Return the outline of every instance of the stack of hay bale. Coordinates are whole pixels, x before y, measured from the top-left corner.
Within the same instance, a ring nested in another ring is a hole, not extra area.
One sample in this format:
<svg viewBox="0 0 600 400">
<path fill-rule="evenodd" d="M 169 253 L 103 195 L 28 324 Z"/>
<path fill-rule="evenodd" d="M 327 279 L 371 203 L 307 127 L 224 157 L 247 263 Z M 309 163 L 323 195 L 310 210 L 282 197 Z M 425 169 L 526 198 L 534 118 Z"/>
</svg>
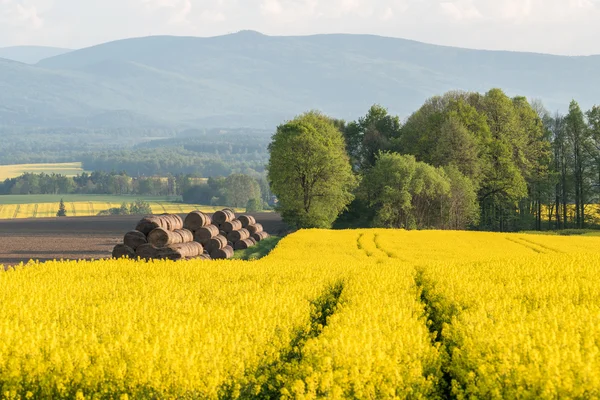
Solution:
<svg viewBox="0 0 600 400">
<path fill-rule="evenodd" d="M 235 250 L 246 249 L 255 245 L 269 236 L 263 229 L 262 225 L 256 222 L 253 216 L 242 215 L 237 219 L 232 209 L 225 209 L 215 213 L 212 218 L 203 212 L 195 211 L 188 214 L 184 220 L 177 215 L 169 214 L 154 216 L 146 216 L 139 222 L 134 230 L 125 234 L 123 243 L 115 246 L 112 254 L 114 258 L 120 258 L 126 256 L 130 258 L 179 260 L 192 258 L 211 259 L 227 259 L 232 257 Z"/>
<path fill-rule="evenodd" d="M 267 233 L 263 231 L 262 225 L 258 224 L 252 216 L 242 215 L 237 219 L 232 209 L 225 209 L 220 211 L 215 212 L 210 223 L 200 228 L 195 231 L 195 240 L 204 246 L 213 259 L 224 259 L 232 257 L 234 250 L 246 249 L 255 245 L 260 241 L 268 237 Z"/>
<path fill-rule="evenodd" d="M 184 228 L 184 222 L 178 215 L 170 214 L 165 214 L 156 216 L 148 216 L 139 221 L 135 229 L 125 234 L 123 244 L 118 244 L 113 251 L 113 257 L 118 258 L 125 256 L 132 258 L 139 257 L 145 259 L 168 259 L 175 260 L 195 258 L 203 254 L 204 250 L 201 244 L 194 241 L 193 232 Z"/>
</svg>

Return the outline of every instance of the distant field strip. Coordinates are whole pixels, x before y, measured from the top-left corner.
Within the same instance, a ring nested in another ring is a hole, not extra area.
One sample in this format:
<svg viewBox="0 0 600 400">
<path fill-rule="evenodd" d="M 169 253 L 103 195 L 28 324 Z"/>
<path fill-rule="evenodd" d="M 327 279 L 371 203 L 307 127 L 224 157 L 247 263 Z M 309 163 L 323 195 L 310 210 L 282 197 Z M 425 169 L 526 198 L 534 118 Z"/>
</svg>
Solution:
<svg viewBox="0 0 600 400">
<path fill-rule="evenodd" d="M 0 181 L 17 177 L 25 173 L 33 173 L 38 174 L 43 173 L 50 174 L 54 173 L 66 176 L 75 176 L 84 172 L 81 162 L 74 162 L 72 163 L 35 164 L 24 164 L 4 165 L 0 165 Z"/>
<path fill-rule="evenodd" d="M 0 219 L 15 219 L 55 217 L 59 207 L 59 202 L 54 202 L 50 203 L 10 204 L 0 204 Z M 84 201 L 80 202 L 65 202 L 67 216 L 94 216 L 103 211 L 112 208 L 119 208 L 122 204 L 117 202 L 93 201 Z M 208 212 L 213 212 L 225 208 L 221 206 L 214 206 L 183 204 L 167 202 L 150 202 L 151 209 L 154 214 L 171 213 L 180 213 L 182 214 L 197 210 Z M 236 208 L 236 212 L 243 212 L 244 210 Z"/>
</svg>

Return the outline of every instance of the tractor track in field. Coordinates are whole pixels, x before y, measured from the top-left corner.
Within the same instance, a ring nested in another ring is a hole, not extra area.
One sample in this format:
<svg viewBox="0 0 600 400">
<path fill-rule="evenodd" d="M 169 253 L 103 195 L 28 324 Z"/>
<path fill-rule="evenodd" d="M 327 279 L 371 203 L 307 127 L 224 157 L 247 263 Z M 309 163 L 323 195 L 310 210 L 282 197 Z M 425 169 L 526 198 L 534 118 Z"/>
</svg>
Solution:
<svg viewBox="0 0 600 400">
<path fill-rule="evenodd" d="M 46 261 L 63 259 L 68 260 L 91 259 L 98 259 L 110 257 L 113 247 L 122 241 L 123 235 L 134 228 L 141 216 L 97 216 L 93 217 L 77 217 L 22 219 L 0 220 L 0 265 L 9 266 L 32 260 Z M 282 236 L 289 232 L 288 227 L 283 223 L 279 214 L 275 213 L 257 213 L 252 215 L 262 224 L 266 231 L 273 235 Z M 186 214 L 180 214 L 183 218 Z"/>
<path fill-rule="evenodd" d="M 288 345 L 283 349 L 275 360 L 259 365 L 257 369 L 247 371 L 250 377 L 255 376 L 266 377 L 258 387 L 254 384 L 241 388 L 239 398 L 243 400 L 248 399 L 277 399 L 282 397 L 282 389 L 291 382 L 302 377 L 306 370 L 301 367 L 305 354 L 305 346 L 308 341 L 319 337 L 327 326 L 330 318 L 337 311 L 345 285 L 344 279 L 328 284 L 316 299 L 311 300 L 311 311 L 308 326 L 297 327 L 297 332 Z M 229 393 L 233 391 L 231 387 L 225 386 L 220 390 L 224 393 Z M 226 395 L 224 398 L 234 397 Z"/>
</svg>

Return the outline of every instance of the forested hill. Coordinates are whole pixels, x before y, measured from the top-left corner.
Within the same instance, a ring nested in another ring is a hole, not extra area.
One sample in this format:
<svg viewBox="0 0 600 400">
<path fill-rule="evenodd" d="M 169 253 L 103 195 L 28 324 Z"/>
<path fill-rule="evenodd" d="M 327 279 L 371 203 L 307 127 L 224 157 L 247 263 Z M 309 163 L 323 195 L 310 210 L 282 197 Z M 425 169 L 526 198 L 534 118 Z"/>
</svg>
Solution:
<svg viewBox="0 0 600 400">
<path fill-rule="evenodd" d="M 431 45 L 407 40 L 365 35 L 320 35 L 297 37 L 275 37 L 249 31 L 211 38 L 177 37 L 149 37 L 116 41 L 67 53 L 43 60 L 34 66 L 0 60 L 0 126 L 75 127 L 110 128 L 121 125 L 213 127 L 254 127 L 271 129 L 282 121 L 309 109 L 318 109 L 332 116 L 352 120 L 375 102 L 388 107 L 391 113 L 407 117 L 431 96 L 455 89 L 485 92 L 493 87 L 501 87 L 509 94 L 541 99 L 549 110 L 566 110 L 570 100 L 575 97 L 585 109 L 598 101 L 596 89 L 600 84 L 600 56 L 567 57 L 525 53 L 471 50 Z"/>
</svg>

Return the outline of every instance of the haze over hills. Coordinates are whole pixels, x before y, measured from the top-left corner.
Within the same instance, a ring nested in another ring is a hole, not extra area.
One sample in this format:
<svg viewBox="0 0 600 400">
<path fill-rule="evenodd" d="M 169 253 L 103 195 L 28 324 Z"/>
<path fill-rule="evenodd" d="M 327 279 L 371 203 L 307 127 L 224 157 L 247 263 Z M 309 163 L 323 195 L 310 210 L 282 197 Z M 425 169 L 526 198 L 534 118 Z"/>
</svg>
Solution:
<svg viewBox="0 0 600 400">
<path fill-rule="evenodd" d="M 333 116 L 350 120 L 362 116 L 373 103 L 381 104 L 403 117 L 410 115 L 429 97 L 451 90 L 486 91 L 493 87 L 500 87 L 510 94 L 542 99 L 549 110 L 565 110 L 573 97 L 586 108 L 600 101 L 596 88 L 600 86 L 600 56 L 572 57 L 525 53 L 473 50 L 432 45 L 401 39 L 364 35 L 333 34 L 295 37 L 276 37 L 248 31 L 209 38 L 158 36 L 115 41 L 47 58 L 33 66 L 0 59 L 0 125 L 9 126 L 76 127 L 155 126 L 200 127 L 244 127 L 272 128 L 284 120 L 309 109 L 318 109 Z"/>
<path fill-rule="evenodd" d="M 14 46 L 10 47 L 0 48 L 0 58 L 2 58 L 29 64 L 35 64 L 43 59 L 60 55 L 72 51 L 71 49 L 41 46 Z"/>
</svg>

